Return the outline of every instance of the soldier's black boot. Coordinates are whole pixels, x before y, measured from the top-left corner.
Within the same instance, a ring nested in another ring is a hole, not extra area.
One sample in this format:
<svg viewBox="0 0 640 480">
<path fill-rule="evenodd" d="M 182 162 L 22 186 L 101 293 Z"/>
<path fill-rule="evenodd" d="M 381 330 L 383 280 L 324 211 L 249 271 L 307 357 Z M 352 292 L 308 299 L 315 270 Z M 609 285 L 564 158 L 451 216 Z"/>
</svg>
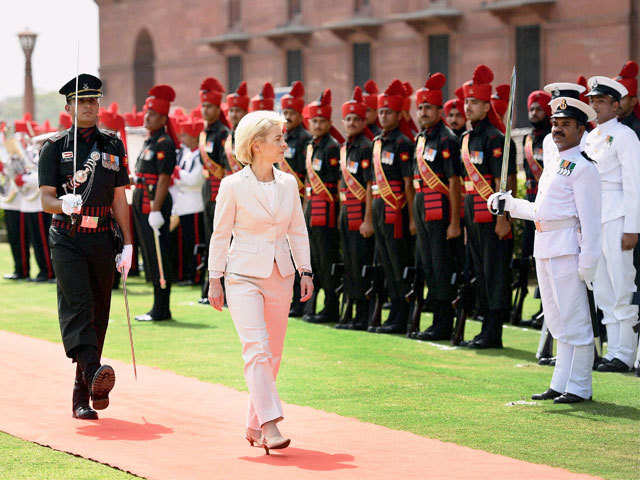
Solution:
<svg viewBox="0 0 640 480">
<path fill-rule="evenodd" d="M 76 375 L 74 385 L 72 400 L 72 417 L 83 420 L 98 420 L 98 413 L 89 406 L 89 390 L 84 380 L 82 370 L 79 364 L 76 364 Z"/>
<path fill-rule="evenodd" d="M 141 321 L 159 321 L 171 319 L 171 314 L 169 309 L 171 285 L 167 284 L 165 289 L 163 289 L 158 285 L 154 285 L 154 302 L 152 308 L 148 313 L 136 316 L 134 320 Z"/>
<path fill-rule="evenodd" d="M 112 367 L 108 365 L 100 365 L 100 361 L 97 349 L 92 346 L 80 346 L 76 353 L 76 360 L 82 371 L 84 381 L 88 389 L 94 410 L 106 409 L 109 404 L 109 393 L 112 389 L 115 383 L 115 374 Z"/>
<path fill-rule="evenodd" d="M 417 334 L 415 337 L 420 340 L 427 340 L 431 341 L 436 340 L 450 340 L 452 333 L 454 312 L 450 302 L 439 300 L 434 300 L 433 305 L 434 310 L 432 326 L 426 330 Z"/>
<path fill-rule="evenodd" d="M 325 295 L 325 304 L 323 310 L 318 314 L 313 316 L 307 320 L 310 323 L 338 323 L 339 317 L 339 311 L 338 302 L 337 298 L 335 294 Z"/>
<path fill-rule="evenodd" d="M 375 330 L 377 333 L 388 334 L 400 333 L 402 334 L 406 333 L 409 311 L 409 303 L 401 298 L 396 299 L 392 299 L 390 313 L 386 322 Z"/>
<path fill-rule="evenodd" d="M 365 299 L 361 300 L 356 301 L 355 315 L 352 322 L 347 329 L 356 330 L 367 330 L 370 310 L 369 309 L 369 301 Z"/>
<path fill-rule="evenodd" d="M 475 338 L 468 346 L 471 348 L 481 349 L 494 348 L 502 348 L 502 322 L 509 318 L 510 310 L 492 310 L 483 321 L 483 327 L 480 335 Z"/>
<path fill-rule="evenodd" d="M 302 317 L 302 321 L 309 322 L 311 318 L 315 315 L 317 299 L 317 290 L 315 287 L 311 298 L 304 304 L 304 312 Z"/>
<path fill-rule="evenodd" d="M 335 326 L 336 329 L 349 329 L 353 322 L 353 308 L 354 302 L 351 298 L 347 297 L 344 307 L 344 311 L 339 321 Z"/>
<path fill-rule="evenodd" d="M 292 318 L 299 318 L 303 316 L 305 308 L 305 304 L 300 301 L 300 278 L 298 273 L 296 271 L 295 276 L 293 290 L 293 298 L 288 316 Z"/>
</svg>

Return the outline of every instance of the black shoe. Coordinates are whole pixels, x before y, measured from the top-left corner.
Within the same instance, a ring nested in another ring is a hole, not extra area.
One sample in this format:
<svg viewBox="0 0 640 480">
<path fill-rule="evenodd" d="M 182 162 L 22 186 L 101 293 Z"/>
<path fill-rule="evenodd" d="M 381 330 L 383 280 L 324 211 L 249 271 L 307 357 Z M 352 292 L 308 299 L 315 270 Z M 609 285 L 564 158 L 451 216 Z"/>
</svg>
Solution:
<svg viewBox="0 0 640 480">
<path fill-rule="evenodd" d="M 531 397 L 532 400 L 549 400 L 554 399 L 561 396 L 562 395 L 561 393 L 550 388 L 549 389 L 542 393 L 538 394 L 533 394 Z"/>
<path fill-rule="evenodd" d="M 366 331 L 368 327 L 367 323 L 358 322 L 354 322 L 350 324 L 349 325 L 348 329 L 351 330 L 362 331 Z"/>
<path fill-rule="evenodd" d="M 198 303 L 204 305 L 209 305 L 209 301 L 207 297 L 203 297 L 198 300 Z"/>
<path fill-rule="evenodd" d="M 3 277 L 4 279 L 9 280 L 17 280 L 28 279 L 28 277 L 23 276 L 16 273 L 13 273 L 9 274 L 5 274 Z"/>
<path fill-rule="evenodd" d="M 321 313 L 311 316 L 305 321 L 315 324 L 330 323 L 334 323 L 338 321 L 337 315 L 333 316 L 327 313 Z"/>
<path fill-rule="evenodd" d="M 484 336 L 479 338 L 475 339 L 467 345 L 469 348 L 482 349 L 496 348 L 500 349 L 504 347 L 503 346 L 501 341 L 492 341 Z"/>
<path fill-rule="evenodd" d="M 337 329 L 342 329 L 349 330 L 353 329 L 353 323 L 349 322 L 347 323 L 339 323 L 335 324 L 334 328 Z"/>
<path fill-rule="evenodd" d="M 414 338 L 425 341 L 430 341 L 451 340 L 451 333 L 433 330 L 432 331 L 426 330 L 419 333 Z"/>
<path fill-rule="evenodd" d="M 385 323 L 376 329 L 376 333 L 385 334 L 406 334 L 406 326 L 399 324 L 387 324 Z"/>
<path fill-rule="evenodd" d="M 29 278 L 28 281 L 33 282 L 38 282 L 38 283 L 42 282 L 46 282 L 48 279 L 46 275 L 42 276 L 40 275 L 35 276 L 37 277 Z"/>
<path fill-rule="evenodd" d="M 593 398 L 586 399 L 571 393 L 566 392 L 554 399 L 554 404 L 567 404 L 584 402 Z"/>
<path fill-rule="evenodd" d="M 370 333 L 376 333 L 379 327 L 373 326 L 368 326 L 366 330 Z"/>
<path fill-rule="evenodd" d="M 615 372 L 626 373 L 630 371 L 630 367 L 620 360 L 615 357 L 607 362 L 603 362 L 597 367 L 597 371 L 602 372 Z"/>
<path fill-rule="evenodd" d="M 303 317 L 304 313 L 304 305 L 300 304 L 301 305 L 297 306 L 292 305 L 289 312 L 288 317 L 293 318 L 298 318 Z"/>
<path fill-rule="evenodd" d="M 177 282 L 176 285 L 181 287 L 186 286 L 191 286 L 195 285 L 195 284 L 193 280 L 182 280 L 184 281 Z"/>
<path fill-rule="evenodd" d="M 100 410 L 107 408 L 109 404 L 109 392 L 113 389 L 115 382 L 115 373 L 112 367 L 108 365 L 102 365 L 95 373 L 91 382 L 90 391 L 93 409 Z"/>
<path fill-rule="evenodd" d="M 552 362 L 553 358 L 551 357 L 542 357 L 537 361 L 538 365 L 546 366 L 551 364 L 550 363 Z"/>
<path fill-rule="evenodd" d="M 98 420 L 98 416 L 97 412 L 88 405 L 81 405 L 74 410 L 72 414 L 73 418 L 84 420 Z"/>
</svg>

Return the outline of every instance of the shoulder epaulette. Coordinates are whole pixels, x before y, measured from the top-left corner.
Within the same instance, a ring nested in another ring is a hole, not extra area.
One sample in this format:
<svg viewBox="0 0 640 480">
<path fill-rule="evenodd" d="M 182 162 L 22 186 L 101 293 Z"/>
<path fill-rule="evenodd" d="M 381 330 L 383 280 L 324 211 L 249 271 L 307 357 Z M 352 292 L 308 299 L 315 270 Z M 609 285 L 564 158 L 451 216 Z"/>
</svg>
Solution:
<svg viewBox="0 0 640 480">
<path fill-rule="evenodd" d="M 58 132 L 53 135 L 46 140 L 44 143 L 49 142 L 53 143 L 59 140 L 69 133 L 69 130 L 65 130 Z"/>
</svg>

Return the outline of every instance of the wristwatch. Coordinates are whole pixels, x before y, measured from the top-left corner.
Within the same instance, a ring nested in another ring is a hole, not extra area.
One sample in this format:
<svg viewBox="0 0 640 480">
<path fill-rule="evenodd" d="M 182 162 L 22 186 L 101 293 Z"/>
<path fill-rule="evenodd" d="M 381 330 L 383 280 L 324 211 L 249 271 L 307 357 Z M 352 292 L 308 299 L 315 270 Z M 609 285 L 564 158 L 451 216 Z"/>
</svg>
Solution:
<svg viewBox="0 0 640 480">
<path fill-rule="evenodd" d="M 308 271 L 302 271 L 300 274 L 301 277 L 306 276 L 311 277 L 309 278 L 313 279 L 313 273 Z"/>
</svg>

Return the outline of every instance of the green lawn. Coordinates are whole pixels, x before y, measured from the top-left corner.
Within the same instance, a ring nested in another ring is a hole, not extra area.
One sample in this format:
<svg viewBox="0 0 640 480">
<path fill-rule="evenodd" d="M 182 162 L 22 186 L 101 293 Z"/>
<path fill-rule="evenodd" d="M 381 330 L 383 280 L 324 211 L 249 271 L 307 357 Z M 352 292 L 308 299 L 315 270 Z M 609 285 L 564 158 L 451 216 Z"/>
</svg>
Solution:
<svg viewBox="0 0 640 480">
<path fill-rule="evenodd" d="M 449 349 L 447 341 L 437 345 L 409 340 L 403 337 L 344 331 L 294 320 L 290 322 L 279 383 L 280 395 L 284 401 L 316 408 L 390 427 L 532 462 L 546 464 L 617 480 L 637 479 L 640 466 L 640 379 L 630 375 L 594 373 L 594 401 L 574 406 L 559 406 L 547 402 L 534 405 L 511 405 L 547 388 L 553 369 L 536 365 L 534 355 L 540 333 L 519 328 L 504 328 L 504 350 L 475 351 L 466 349 Z M 245 391 L 239 344 L 229 315 L 197 304 L 198 288 L 173 288 L 172 310 L 175 321 L 133 325 L 137 363 L 159 367 Z M 0 280 L 0 328 L 57 342 L 59 338 L 54 284 L 16 283 Z M 104 355 L 130 362 L 128 336 L 121 291 L 113 294 L 111 322 Z M 132 316 L 149 310 L 152 287 L 132 278 L 129 283 L 129 298 Z M 24 448 L 41 448 L 0 435 L 0 449 L 15 457 Z M 70 457 L 68 465 L 47 455 L 64 455 L 51 452 L 33 459 L 42 469 L 54 461 L 63 473 L 81 460 Z M 9 272 L 9 254 L 7 245 L 0 245 L 0 271 Z M 18 472 L 10 478 L 30 478 L 29 465 L 14 464 Z M 525 317 L 537 309 L 539 302 L 529 299 L 525 306 Z M 469 321 L 466 338 L 479 331 L 479 323 Z M 115 478 L 127 478 L 120 472 L 112 471 Z M 85 461 L 87 470 L 100 467 Z M 96 472 L 92 478 L 111 478 Z M 423 327 L 429 323 L 428 315 L 423 315 Z M 67 478 L 85 478 L 68 474 Z"/>
</svg>

